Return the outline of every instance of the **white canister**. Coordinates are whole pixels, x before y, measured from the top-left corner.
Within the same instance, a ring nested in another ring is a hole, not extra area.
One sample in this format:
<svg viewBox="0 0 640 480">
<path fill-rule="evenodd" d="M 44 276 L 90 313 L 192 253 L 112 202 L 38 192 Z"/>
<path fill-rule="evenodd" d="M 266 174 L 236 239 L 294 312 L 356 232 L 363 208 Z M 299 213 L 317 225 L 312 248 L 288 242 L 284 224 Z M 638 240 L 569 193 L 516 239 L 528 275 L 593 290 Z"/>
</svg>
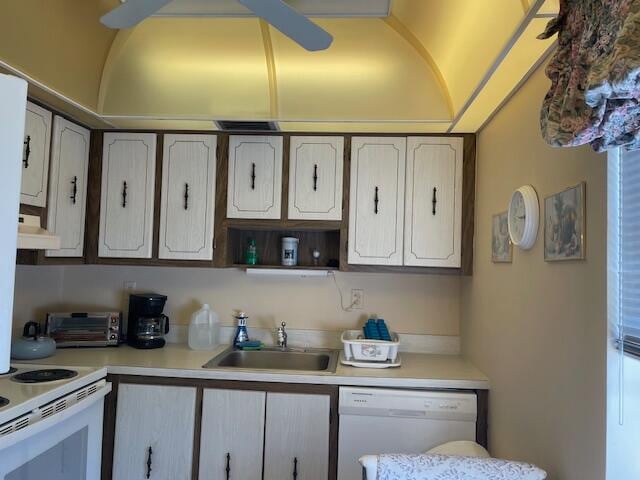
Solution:
<svg viewBox="0 0 640 480">
<path fill-rule="evenodd" d="M 281 260 L 281 264 L 284 266 L 296 266 L 298 258 L 298 249 L 299 239 L 294 237 L 282 237 Z"/>
</svg>

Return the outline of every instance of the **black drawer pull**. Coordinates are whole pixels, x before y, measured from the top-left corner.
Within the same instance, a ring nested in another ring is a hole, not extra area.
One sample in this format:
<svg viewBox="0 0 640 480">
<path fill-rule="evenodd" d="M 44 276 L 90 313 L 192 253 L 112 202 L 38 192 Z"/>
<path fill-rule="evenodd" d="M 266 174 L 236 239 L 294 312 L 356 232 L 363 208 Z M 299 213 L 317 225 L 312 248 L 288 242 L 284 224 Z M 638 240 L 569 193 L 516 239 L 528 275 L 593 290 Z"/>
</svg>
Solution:
<svg viewBox="0 0 640 480">
<path fill-rule="evenodd" d="M 375 189 L 374 198 L 374 213 L 377 214 L 378 214 L 379 209 L 378 208 L 379 198 L 378 191 L 379 193 L 379 189 L 376 185 Z"/>
<path fill-rule="evenodd" d="M 437 197 L 437 190 L 434 186 L 433 190 L 432 205 L 432 213 L 435 217 L 436 213 Z"/>
<path fill-rule="evenodd" d="M 297 457 L 294 457 L 294 461 L 293 476 L 293 480 L 296 480 L 298 476 L 298 461 Z"/>
<path fill-rule="evenodd" d="M 30 147 L 30 143 L 31 139 L 30 135 L 27 135 L 25 142 L 24 140 L 25 149 L 23 161 L 24 167 L 25 169 L 29 167 L 29 159 L 31 151 Z"/>
<path fill-rule="evenodd" d="M 147 467 L 146 478 L 149 479 L 151 475 L 152 468 L 152 448 L 150 445 L 148 448 L 148 452 L 147 461 L 146 463 Z"/>
<path fill-rule="evenodd" d="M 255 190 L 255 185 L 256 171 L 256 167 L 255 163 L 252 163 L 251 180 L 251 189 L 254 190 Z"/>
<path fill-rule="evenodd" d="M 123 182 L 122 197 L 122 207 L 125 208 L 127 203 L 127 182 L 125 181 Z"/>
<path fill-rule="evenodd" d="M 317 171 L 317 164 L 314 164 L 313 184 L 313 190 L 316 191 L 317 191 L 317 182 L 318 178 Z"/>
<path fill-rule="evenodd" d="M 189 184 L 187 183 L 185 183 L 184 200 L 184 210 L 186 210 L 188 209 L 189 191 Z"/>
<path fill-rule="evenodd" d="M 230 465 L 230 453 L 227 453 L 226 456 L 226 466 L 225 470 L 226 474 L 226 480 L 229 480 L 230 478 L 230 470 L 231 472 Z"/>
<path fill-rule="evenodd" d="M 72 204 L 76 205 L 77 193 L 77 176 L 74 176 L 72 180 L 71 179 L 72 189 L 72 194 L 71 192 L 70 199 L 72 200 Z"/>
</svg>

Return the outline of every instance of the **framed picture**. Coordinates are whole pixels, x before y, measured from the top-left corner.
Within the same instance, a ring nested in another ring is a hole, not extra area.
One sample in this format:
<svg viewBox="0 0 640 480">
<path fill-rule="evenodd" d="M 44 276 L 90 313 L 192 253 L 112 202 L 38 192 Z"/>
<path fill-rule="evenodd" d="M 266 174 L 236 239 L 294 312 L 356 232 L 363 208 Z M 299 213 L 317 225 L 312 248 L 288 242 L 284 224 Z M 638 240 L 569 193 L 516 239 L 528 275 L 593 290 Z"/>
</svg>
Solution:
<svg viewBox="0 0 640 480">
<path fill-rule="evenodd" d="M 513 249 L 508 230 L 508 212 L 503 212 L 492 216 L 492 261 L 495 263 L 512 263 Z"/>
<path fill-rule="evenodd" d="M 577 185 L 545 198 L 544 206 L 545 218 L 544 241 L 544 255 L 545 261 L 556 261 L 579 260 L 585 259 L 585 245 L 586 209 L 585 204 L 586 184 L 583 182 Z"/>
</svg>

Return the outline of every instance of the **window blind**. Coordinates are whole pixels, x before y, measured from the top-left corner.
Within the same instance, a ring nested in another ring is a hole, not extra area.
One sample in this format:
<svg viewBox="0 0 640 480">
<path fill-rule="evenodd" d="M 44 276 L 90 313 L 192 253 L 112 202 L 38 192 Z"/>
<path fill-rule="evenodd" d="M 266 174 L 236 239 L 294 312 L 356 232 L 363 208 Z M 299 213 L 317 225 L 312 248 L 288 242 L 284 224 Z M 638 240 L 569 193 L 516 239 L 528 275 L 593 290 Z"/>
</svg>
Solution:
<svg viewBox="0 0 640 480">
<path fill-rule="evenodd" d="M 624 342 L 625 348 L 631 354 L 640 355 L 640 150 L 628 151 L 620 150 L 619 175 L 618 259 L 618 283 L 619 287 L 618 302 L 618 339 Z"/>
</svg>

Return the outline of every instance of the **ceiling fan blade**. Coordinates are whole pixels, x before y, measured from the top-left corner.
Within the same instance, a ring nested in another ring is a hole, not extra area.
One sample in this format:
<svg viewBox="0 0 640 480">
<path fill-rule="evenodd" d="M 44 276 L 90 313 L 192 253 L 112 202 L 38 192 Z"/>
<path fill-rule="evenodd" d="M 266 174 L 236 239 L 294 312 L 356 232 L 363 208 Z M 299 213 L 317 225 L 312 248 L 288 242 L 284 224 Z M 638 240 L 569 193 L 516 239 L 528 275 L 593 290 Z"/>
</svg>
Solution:
<svg viewBox="0 0 640 480">
<path fill-rule="evenodd" d="M 159 10 L 173 0 L 127 0 L 125 3 L 106 14 L 100 19 L 101 23 L 110 28 L 119 29 L 129 28 L 136 25 Z"/>
<path fill-rule="evenodd" d="M 281 0 L 238 0 L 238 2 L 268 22 L 281 32 L 296 42 L 309 51 L 314 51 L 323 50 L 327 48 L 332 44 L 333 38 L 330 34 Z"/>
</svg>

